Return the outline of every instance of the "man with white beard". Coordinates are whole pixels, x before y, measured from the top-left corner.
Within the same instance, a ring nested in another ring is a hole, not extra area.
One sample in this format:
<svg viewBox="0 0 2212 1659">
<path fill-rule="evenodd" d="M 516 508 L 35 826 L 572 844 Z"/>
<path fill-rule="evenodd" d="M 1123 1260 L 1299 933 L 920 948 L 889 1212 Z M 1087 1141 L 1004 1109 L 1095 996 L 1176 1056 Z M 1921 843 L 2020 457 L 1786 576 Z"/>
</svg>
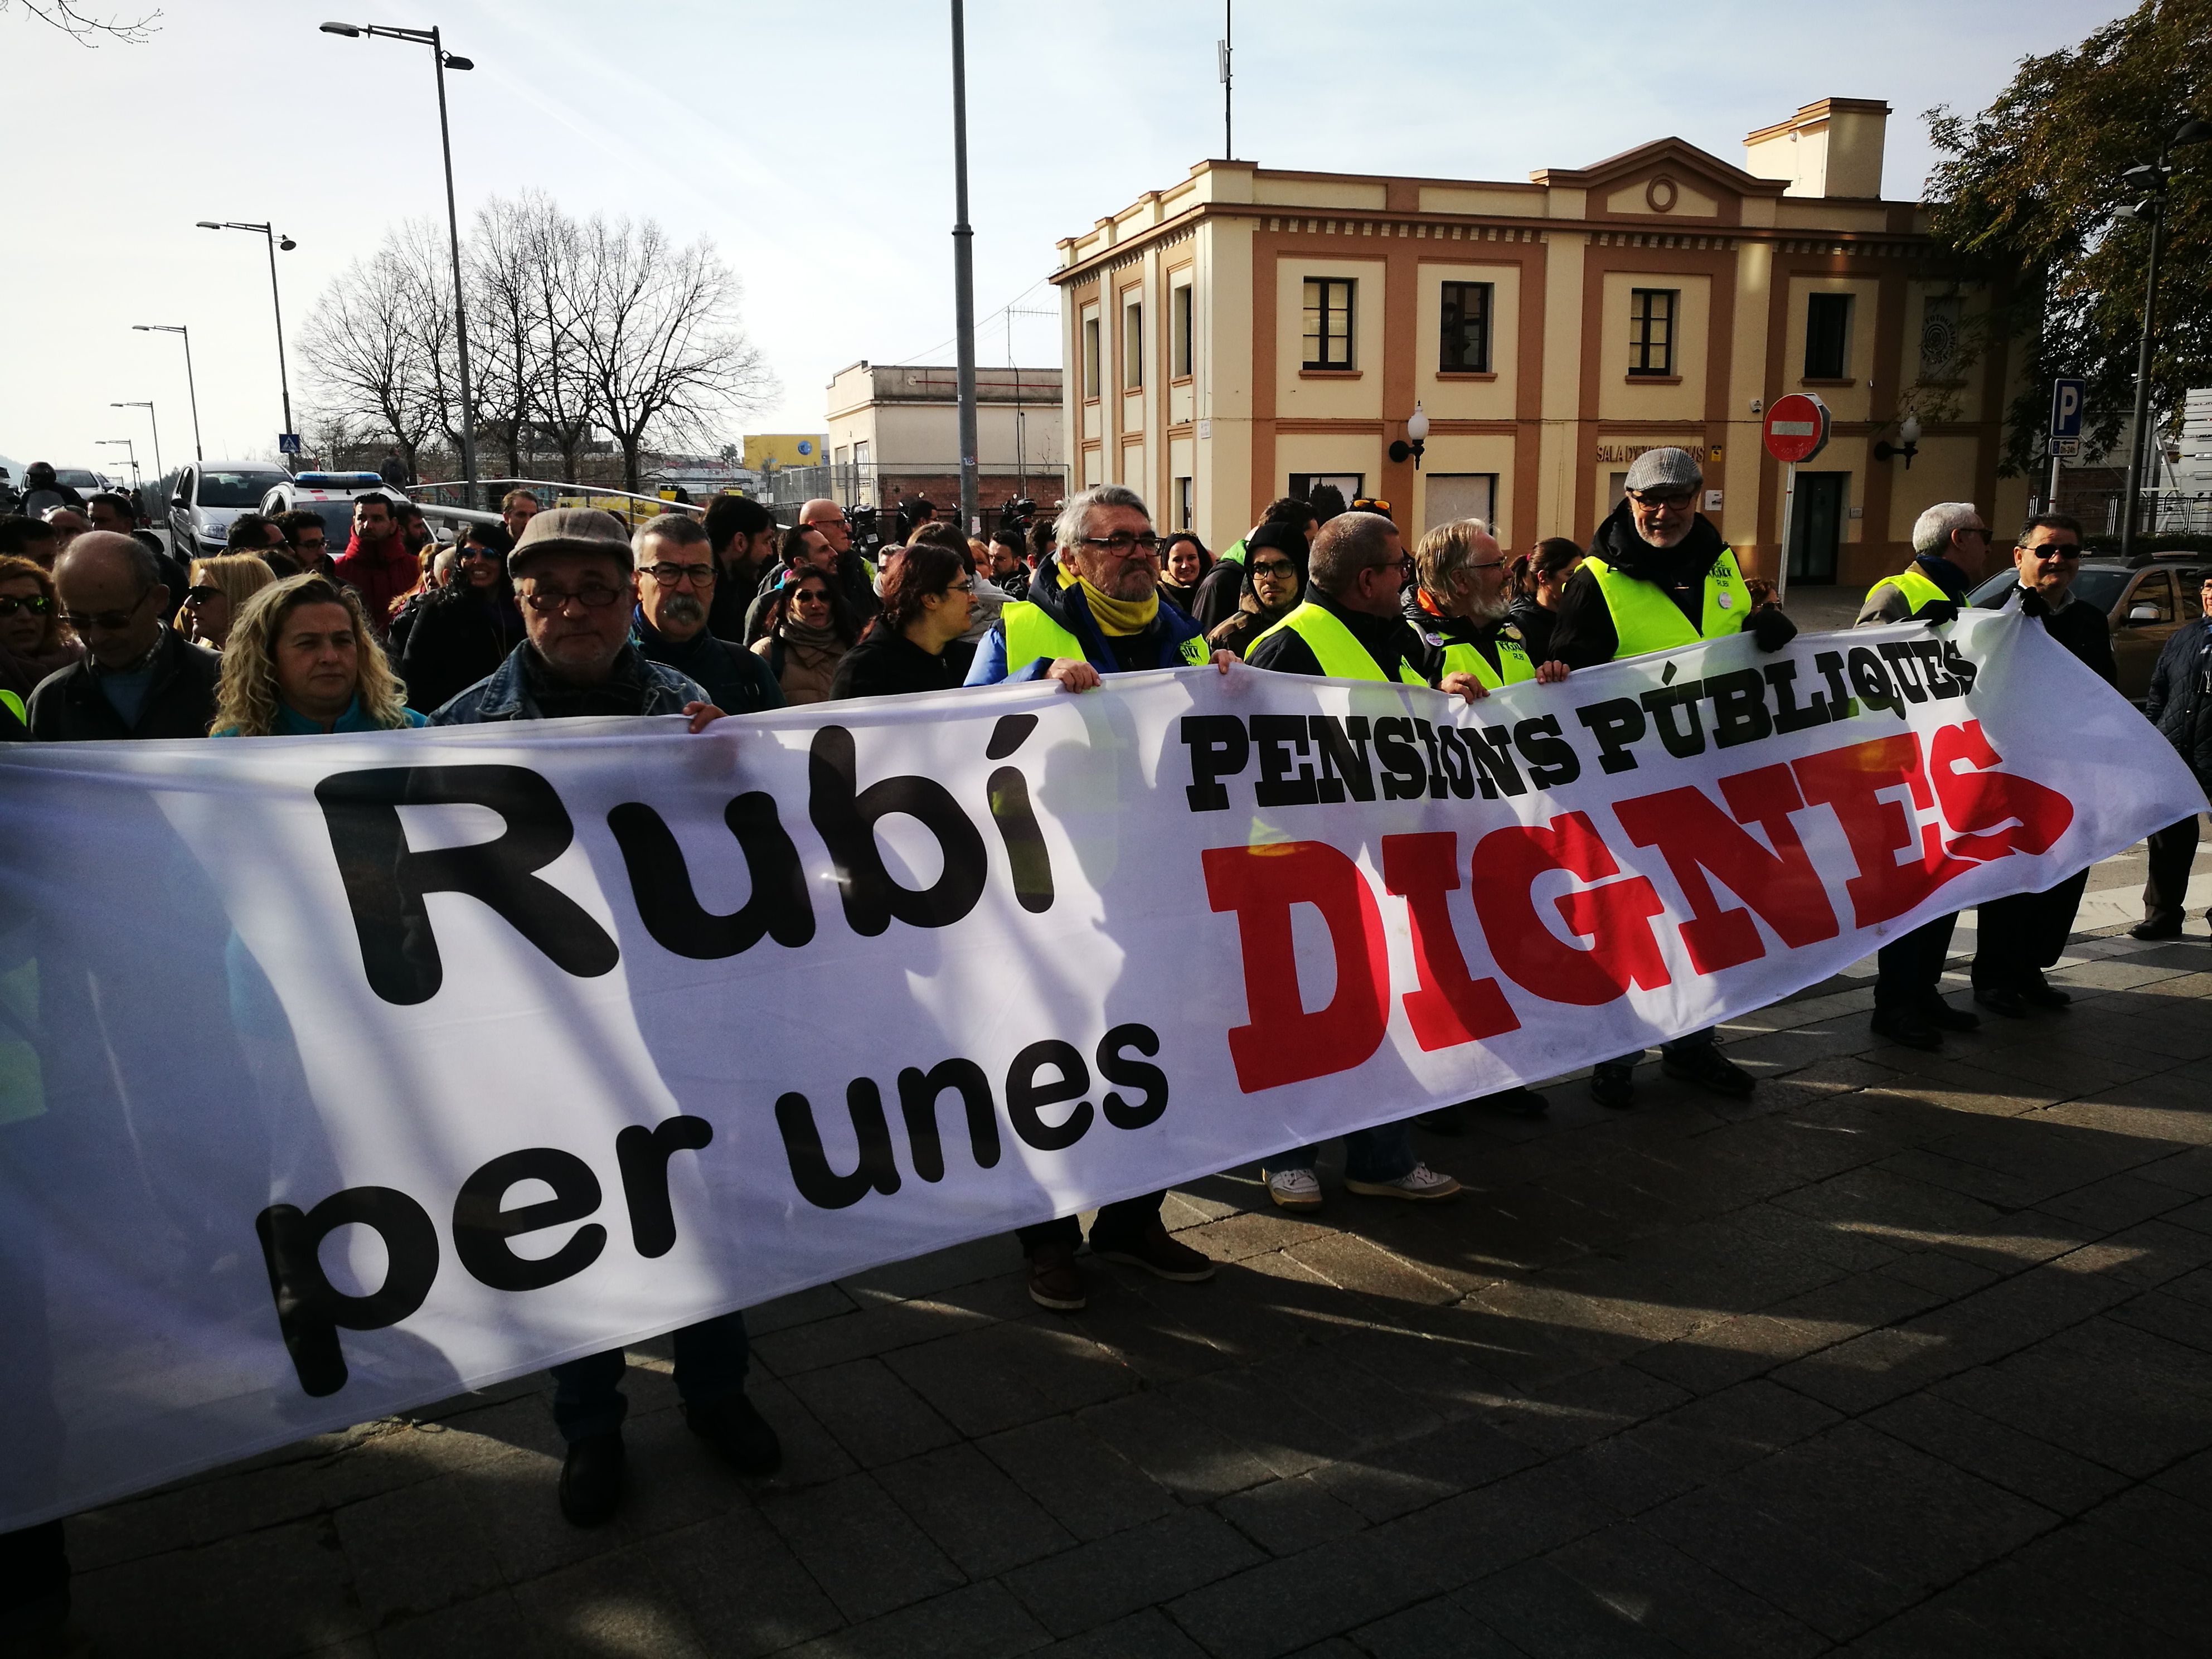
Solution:
<svg viewBox="0 0 2212 1659">
<path fill-rule="evenodd" d="M 1569 673 L 1561 662 L 1534 662 L 1510 616 L 1505 556 L 1484 521 L 1470 518 L 1440 526 L 1425 536 L 1414 552 L 1415 581 L 1406 588 L 1401 607 L 1407 623 L 1440 660 L 1443 672 L 1466 674 L 1480 688 L 1479 695 L 1520 683 L 1555 684 Z M 1414 1121 L 1434 1133 L 1460 1133 L 1465 1110 L 1496 1111 L 1522 1117 L 1541 1116 L 1548 1105 L 1540 1092 L 1517 1086 L 1499 1093 L 1419 1115 Z"/>
<path fill-rule="evenodd" d="M 783 694 L 765 659 L 708 633 L 708 619 L 721 572 L 702 520 L 688 514 L 665 514 L 645 523 L 632 538 L 638 597 L 633 635 L 645 659 L 676 670 L 708 690 L 713 702 L 728 714 L 783 707 Z"/>
</svg>

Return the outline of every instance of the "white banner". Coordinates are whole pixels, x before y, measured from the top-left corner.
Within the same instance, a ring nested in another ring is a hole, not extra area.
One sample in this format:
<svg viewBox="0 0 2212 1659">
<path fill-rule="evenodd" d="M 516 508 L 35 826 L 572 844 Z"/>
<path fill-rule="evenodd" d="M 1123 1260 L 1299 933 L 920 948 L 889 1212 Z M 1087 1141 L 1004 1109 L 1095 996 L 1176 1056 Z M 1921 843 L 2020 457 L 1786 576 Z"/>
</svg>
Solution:
<svg viewBox="0 0 2212 1659">
<path fill-rule="evenodd" d="M 1617 665 L 1464 706 L 1431 692 L 1208 670 L 1125 677 L 1080 697 L 1036 685 L 790 710 L 684 734 L 678 722 L 568 722 L 335 738 L 8 748 L 0 781 L 0 1528 L 33 1522 L 302 1436 L 409 1407 L 911 1255 L 1199 1176 L 1291 1146 L 1590 1063 L 1753 1009 L 1832 974 L 1928 916 L 2057 880 L 2203 805 L 2193 777 L 2134 709 L 2018 617 L 1973 611 L 1952 626 L 1803 637 L 1771 657 L 1741 639 Z"/>
</svg>

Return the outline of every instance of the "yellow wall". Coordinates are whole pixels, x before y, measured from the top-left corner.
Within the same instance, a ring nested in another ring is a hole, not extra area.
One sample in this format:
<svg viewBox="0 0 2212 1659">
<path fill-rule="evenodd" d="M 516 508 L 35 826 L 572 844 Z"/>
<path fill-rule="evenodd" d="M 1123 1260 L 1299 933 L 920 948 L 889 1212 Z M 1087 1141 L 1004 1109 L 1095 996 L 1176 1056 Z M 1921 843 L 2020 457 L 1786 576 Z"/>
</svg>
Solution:
<svg viewBox="0 0 2212 1659">
<path fill-rule="evenodd" d="M 764 471 L 772 466 L 784 468 L 827 464 L 826 434 L 750 434 L 744 441 L 742 464 L 748 470 Z M 809 447 L 802 453 L 799 447 L 803 443 Z"/>
<path fill-rule="evenodd" d="M 1608 421 L 1702 421 L 1705 408 L 1707 349 L 1710 325 L 1711 282 L 1707 276 L 1670 272 L 1647 275 L 1610 270 L 1604 276 L 1601 356 L 1598 374 L 1600 417 Z M 1678 385 L 1637 383 L 1629 380 L 1632 290 L 1648 288 L 1678 291 L 1672 362 Z"/>
<path fill-rule="evenodd" d="M 1520 304 L 1520 265 L 1443 264 L 1424 263 L 1419 267 L 1416 320 L 1416 393 L 1431 418 L 1462 419 L 1510 419 L 1515 414 Z M 1492 382 L 1438 378 L 1442 285 L 1448 281 L 1487 283 L 1492 285 L 1490 369 L 1498 377 Z"/>
<path fill-rule="evenodd" d="M 1277 418 L 1377 419 L 1382 412 L 1383 297 L 1386 266 L 1381 261 L 1287 256 L 1277 260 Z M 1357 284 L 1353 298 L 1353 362 L 1359 378 L 1304 379 L 1304 281 L 1310 277 L 1352 278 Z"/>
<path fill-rule="evenodd" d="M 1816 392 L 1837 422 L 1858 422 L 1871 419 L 1871 385 L 1877 378 L 1875 359 L 1875 337 L 1880 284 L 1875 280 L 1824 276 L 1792 279 L 1783 343 L 1782 382 L 1785 387 Z M 1814 385 L 1803 381 L 1809 296 L 1815 294 L 1849 294 L 1853 299 L 1848 325 L 1844 378 L 1856 381 L 1854 386 Z M 1897 384 L 1888 381 L 1881 393 L 1885 409 L 1894 401 Z"/>
</svg>

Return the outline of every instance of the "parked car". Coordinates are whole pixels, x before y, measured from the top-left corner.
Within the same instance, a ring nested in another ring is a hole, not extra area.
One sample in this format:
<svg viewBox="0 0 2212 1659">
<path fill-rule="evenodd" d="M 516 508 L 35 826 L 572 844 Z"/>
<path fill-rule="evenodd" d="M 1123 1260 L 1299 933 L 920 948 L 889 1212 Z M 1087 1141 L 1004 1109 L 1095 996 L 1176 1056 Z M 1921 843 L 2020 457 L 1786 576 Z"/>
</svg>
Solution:
<svg viewBox="0 0 2212 1659">
<path fill-rule="evenodd" d="M 2076 599 L 2095 605 L 2109 617 L 2120 691 L 2137 705 L 2146 699 L 2151 671 L 2166 639 L 2179 629 L 2201 621 L 2200 593 L 2207 571 L 2212 569 L 2212 556 L 2199 552 L 2160 553 L 2148 562 L 2131 567 L 2112 556 L 2084 558 L 2069 590 Z M 1969 599 L 1975 605 L 1993 604 L 2015 582 L 2014 572 L 2008 568 L 1973 589 Z"/>
<path fill-rule="evenodd" d="M 170 499 L 167 526 L 175 557 L 185 560 L 222 553 L 229 526 L 240 512 L 257 510 L 270 491 L 289 480 L 289 474 L 265 463 L 229 462 L 194 463 L 181 468 Z"/>
<path fill-rule="evenodd" d="M 298 509 L 315 511 L 324 520 L 329 544 L 334 554 L 347 546 L 352 533 L 353 503 L 359 495 L 373 489 L 396 501 L 406 500 L 404 493 L 390 486 L 374 471 L 308 472 L 283 479 L 263 495 L 258 510 L 268 517 Z"/>
</svg>

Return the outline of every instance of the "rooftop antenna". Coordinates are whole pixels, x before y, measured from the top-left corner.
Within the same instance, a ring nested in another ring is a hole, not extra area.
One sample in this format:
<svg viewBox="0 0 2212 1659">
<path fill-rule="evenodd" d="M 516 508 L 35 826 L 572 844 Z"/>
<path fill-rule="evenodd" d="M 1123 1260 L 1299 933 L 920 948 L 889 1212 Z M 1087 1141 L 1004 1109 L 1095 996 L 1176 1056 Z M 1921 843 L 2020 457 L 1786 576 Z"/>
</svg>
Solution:
<svg viewBox="0 0 2212 1659">
<path fill-rule="evenodd" d="M 1233 104 L 1232 58 L 1233 52 L 1233 0 L 1224 0 L 1224 35 L 1217 44 L 1218 69 L 1218 77 L 1224 88 L 1224 159 L 1234 159 L 1232 114 Z"/>
</svg>

